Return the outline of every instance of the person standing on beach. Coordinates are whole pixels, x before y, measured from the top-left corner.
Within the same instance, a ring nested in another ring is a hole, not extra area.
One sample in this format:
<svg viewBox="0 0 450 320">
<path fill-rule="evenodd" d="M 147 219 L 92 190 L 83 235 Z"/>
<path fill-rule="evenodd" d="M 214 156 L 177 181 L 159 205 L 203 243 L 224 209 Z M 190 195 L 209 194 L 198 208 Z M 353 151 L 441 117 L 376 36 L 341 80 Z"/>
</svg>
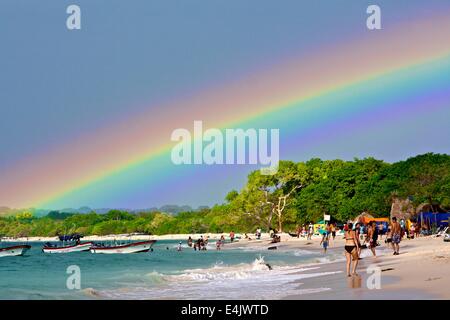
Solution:
<svg viewBox="0 0 450 320">
<path fill-rule="evenodd" d="M 321 239 L 320 245 L 323 245 L 323 253 L 326 254 L 329 240 L 329 236 L 327 232 L 324 232 L 322 236 L 322 241 Z"/>
<path fill-rule="evenodd" d="M 331 233 L 333 241 L 335 240 L 336 234 L 336 224 L 334 223 L 332 224 L 331 225 Z"/>
<path fill-rule="evenodd" d="M 414 239 L 415 235 L 415 223 L 412 223 L 410 227 L 410 233 L 409 231 L 410 239 Z"/>
<path fill-rule="evenodd" d="M 314 227 L 312 223 L 310 221 L 308 228 L 308 233 L 307 240 L 311 240 L 312 238 L 313 233 L 314 231 Z"/>
<path fill-rule="evenodd" d="M 359 242 L 357 239 L 356 231 L 352 230 L 354 225 L 352 223 L 348 223 L 348 227 L 344 234 L 345 244 L 344 250 L 347 262 L 346 265 L 346 269 L 348 277 L 350 277 L 353 275 L 357 276 L 356 270 L 357 268 L 359 257 Z M 351 274 L 349 271 L 352 263 L 353 269 Z"/>
<path fill-rule="evenodd" d="M 385 244 L 386 243 L 388 247 L 389 248 L 390 248 L 392 244 L 392 237 L 391 226 L 389 225 L 387 229 L 386 236 Z"/>
<path fill-rule="evenodd" d="M 257 240 L 260 240 L 261 238 L 261 228 L 257 228 L 256 232 L 256 236 Z"/>
<path fill-rule="evenodd" d="M 375 221 L 371 221 L 368 226 L 367 233 L 366 242 L 368 242 L 369 248 L 370 248 L 372 252 L 374 257 L 376 257 L 376 253 L 375 249 L 377 245 L 378 235 L 378 230 Z"/>
<path fill-rule="evenodd" d="M 361 255 L 361 251 L 360 234 L 360 225 L 362 225 L 358 222 L 357 224 L 356 222 L 354 233 L 355 231 L 355 241 L 357 242 L 358 246 L 357 250 L 358 252 L 358 259 L 361 260 L 360 255 Z"/>
<path fill-rule="evenodd" d="M 399 255 L 399 244 L 401 240 L 402 229 L 400 225 L 397 221 L 397 218 L 393 216 L 391 225 L 392 241 L 394 251 L 393 255 Z"/>
<path fill-rule="evenodd" d="M 378 234 L 380 238 L 381 241 L 382 239 L 383 230 L 384 228 L 383 223 L 380 223 L 378 227 Z"/>
<path fill-rule="evenodd" d="M 229 237 L 230 235 L 230 241 L 233 242 L 235 237 L 235 235 L 234 231 L 231 231 Z"/>
</svg>

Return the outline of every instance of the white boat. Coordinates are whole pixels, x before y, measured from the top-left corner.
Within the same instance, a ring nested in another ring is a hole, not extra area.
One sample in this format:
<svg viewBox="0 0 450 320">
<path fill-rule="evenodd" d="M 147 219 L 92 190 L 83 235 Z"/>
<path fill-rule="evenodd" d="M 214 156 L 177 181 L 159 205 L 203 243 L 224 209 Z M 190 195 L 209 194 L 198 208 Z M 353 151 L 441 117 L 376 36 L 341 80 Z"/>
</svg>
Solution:
<svg viewBox="0 0 450 320">
<path fill-rule="evenodd" d="M 126 254 L 131 253 L 148 252 L 156 241 L 157 240 L 150 240 L 148 241 L 144 241 L 125 244 L 117 245 L 105 246 L 99 245 L 95 245 L 90 248 L 91 253 L 112 254 Z"/>
<path fill-rule="evenodd" d="M 65 253 L 76 252 L 89 251 L 91 247 L 94 244 L 91 242 L 86 242 L 84 243 L 74 244 L 72 245 L 54 246 L 45 245 L 42 250 L 45 253 Z"/>
<path fill-rule="evenodd" d="M 13 256 L 20 256 L 22 255 L 32 247 L 29 245 L 16 245 L 14 246 L 4 247 L 0 248 L 0 257 Z"/>
</svg>

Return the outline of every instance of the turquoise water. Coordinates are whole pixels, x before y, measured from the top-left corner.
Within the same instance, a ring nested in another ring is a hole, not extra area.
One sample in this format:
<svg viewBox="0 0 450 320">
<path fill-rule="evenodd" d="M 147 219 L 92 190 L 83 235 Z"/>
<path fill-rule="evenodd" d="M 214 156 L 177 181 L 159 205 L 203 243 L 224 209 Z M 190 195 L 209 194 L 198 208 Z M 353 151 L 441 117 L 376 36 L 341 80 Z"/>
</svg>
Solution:
<svg viewBox="0 0 450 320">
<path fill-rule="evenodd" d="M 0 258 L 0 299 L 197 299 L 205 297 L 221 299 L 234 298 L 277 298 L 273 292 L 274 286 L 285 283 L 286 295 L 293 280 L 302 279 L 301 266 L 320 263 L 338 258 L 331 255 L 323 256 L 319 251 L 293 250 L 268 250 L 263 248 L 239 247 L 216 251 L 214 243 L 210 243 L 210 249 L 206 251 L 196 251 L 184 245 L 182 252 L 175 251 L 178 241 L 158 241 L 154 246 L 153 252 L 134 254 L 121 254 L 105 255 L 86 252 L 62 254 L 45 254 L 41 252 L 42 243 L 31 243 L 32 249 L 22 257 L 8 257 Z M 66 271 L 70 265 L 79 266 L 81 273 L 81 290 L 69 290 L 65 284 L 69 275 Z M 319 267 L 308 266 L 309 274 Z M 272 271 L 265 265 L 270 264 Z M 321 276 L 319 271 L 316 276 Z"/>
</svg>

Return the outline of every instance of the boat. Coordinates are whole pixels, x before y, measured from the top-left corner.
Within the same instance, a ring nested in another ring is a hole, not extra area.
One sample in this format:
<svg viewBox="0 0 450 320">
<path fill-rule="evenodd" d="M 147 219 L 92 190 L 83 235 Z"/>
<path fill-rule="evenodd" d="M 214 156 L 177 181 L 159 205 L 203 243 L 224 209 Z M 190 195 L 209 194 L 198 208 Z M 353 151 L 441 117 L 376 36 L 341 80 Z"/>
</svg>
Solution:
<svg viewBox="0 0 450 320">
<path fill-rule="evenodd" d="M 148 252 L 152 247 L 156 240 L 149 240 L 147 241 L 133 242 L 124 244 L 114 245 L 107 245 L 99 244 L 93 245 L 90 249 L 91 253 L 104 254 L 124 254 L 133 253 Z"/>
<path fill-rule="evenodd" d="M 86 243 L 81 243 L 70 245 L 64 245 L 60 246 L 48 244 L 44 245 L 43 249 L 41 250 L 45 253 L 65 253 L 76 252 L 89 251 L 91 247 L 94 244 L 91 242 L 84 242 Z"/>
<path fill-rule="evenodd" d="M 71 235 L 67 235 L 59 236 L 59 240 L 63 243 L 61 245 L 53 244 L 48 242 L 43 246 L 42 251 L 45 253 L 63 253 L 78 252 L 89 251 L 94 242 L 87 242 L 81 243 L 80 240 L 83 236 L 79 234 L 73 234 Z"/>
<path fill-rule="evenodd" d="M 13 246 L 5 247 L 1 247 L 0 250 L 0 257 L 13 256 L 21 256 L 30 249 L 31 249 L 31 246 L 29 245 L 15 245 Z"/>
</svg>

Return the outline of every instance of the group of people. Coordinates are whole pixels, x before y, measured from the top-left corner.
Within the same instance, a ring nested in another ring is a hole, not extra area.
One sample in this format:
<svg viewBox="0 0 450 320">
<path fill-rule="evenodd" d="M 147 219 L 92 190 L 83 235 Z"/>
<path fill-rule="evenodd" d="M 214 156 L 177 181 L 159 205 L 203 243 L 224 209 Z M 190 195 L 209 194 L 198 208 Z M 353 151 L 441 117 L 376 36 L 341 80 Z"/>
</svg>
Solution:
<svg viewBox="0 0 450 320">
<path fill-rule="evenodd" d="M 373 256 L 376 256 L 376 252 L 375 248 L 379 245 L 378 240 L 380 233 L 380 228 L 377 226 L 375 221 L 371 221 L 367 226 L 364 226 L 365 231 L 361 234 L 362 224 L 356 223 L 354 227 L 352 222 L 348 223 L 344 226 L 344 233 L 345 245 L 344 250 L 347 262 L 346 266 L 347 276 L 357 275 L 356 271 L 358 263 L 360 259 L 361 250 L 364 246 L 372 251 Z M 402 239 L 404 232 L 404 230 L 398 221 L 396 217 L 393 217 L 386 234 L 386 243 L 393 248 L 393 255 L 399 255 L 400 246 L 399 245 Z M 361 237 L 363 240 L 364 244 L 361 244 Z"/>
<path fill-rule="evenodd" d="M 193 247 L 194 251 L 203 251 L 207 250 L 208 240 L 209 242 L 208 236 L 203 237 L 202 235 L 201 237 L 194 242 L 191 236 L 188 237 L 187 242 L 188 247 Z M 216 241 L 216 250 L 221 250 L 221 248 L 225 243 L 225 238 L 223 234 L 220 239 Z M 182 243 L 181 240 L 177 248 L 178 251 L 182 251 Z M 234 239 L 234 234 L 233 232 L 233 237 L 230 237 L 230 238 L 233 243 Z M 230 235 L 231 236 L 231 232 Z"/>
<path fill-rule="evenodd" d="M 305 225 L 298 226 L 297 231 L 297 237 L 305 237 L 308 239 L 306 240 L 311 240 L 312 237 L 314 233 L 314 226 L 312 222 L 311 221 L 308 225 L 304 224 Z"/>
<path fill-rule="evenodd" d="M 328 252 L 327 251 L 328 246 L 330 245 L 330 241 L 333 240 L 334 242 L 336 235 L 337 227 L 335 223 L 327 223 L 323 231 L 322 232 L 322 238 L 320 244 L 323 248 L 324 253 Z"/>
<path fill-rule="evenodd" d="M 297 236 L 298 238 L 302 237 L 306 237 L 308 239 L 306 240 L 311 240 L 315 232 L 314 225 L 311 221 L 308 225 L 305 224 L 297 227 Z M 336 235 L 337 227 L 335 223 L 330 223 L 330 222 L 325 225 L 325 230 L 321 233 L 324 234 L 326 233 L 328 241 L 330 238 L 330 236 L 334 239 Z"/>
<path fill-rule="evenodd" d="M 202 236 L 194 242 L 190 235 L 187 241 L 187 245 L 190 247 L 194 247 L 192 248 L 196 251 L 199 250 L 207 250 L 207 245 L 209 240 L 207 235 L 204 237 Z M 180 250 L 178 251 L 181 251 L 181 241 L 179 246 Z"/>
</svg>

